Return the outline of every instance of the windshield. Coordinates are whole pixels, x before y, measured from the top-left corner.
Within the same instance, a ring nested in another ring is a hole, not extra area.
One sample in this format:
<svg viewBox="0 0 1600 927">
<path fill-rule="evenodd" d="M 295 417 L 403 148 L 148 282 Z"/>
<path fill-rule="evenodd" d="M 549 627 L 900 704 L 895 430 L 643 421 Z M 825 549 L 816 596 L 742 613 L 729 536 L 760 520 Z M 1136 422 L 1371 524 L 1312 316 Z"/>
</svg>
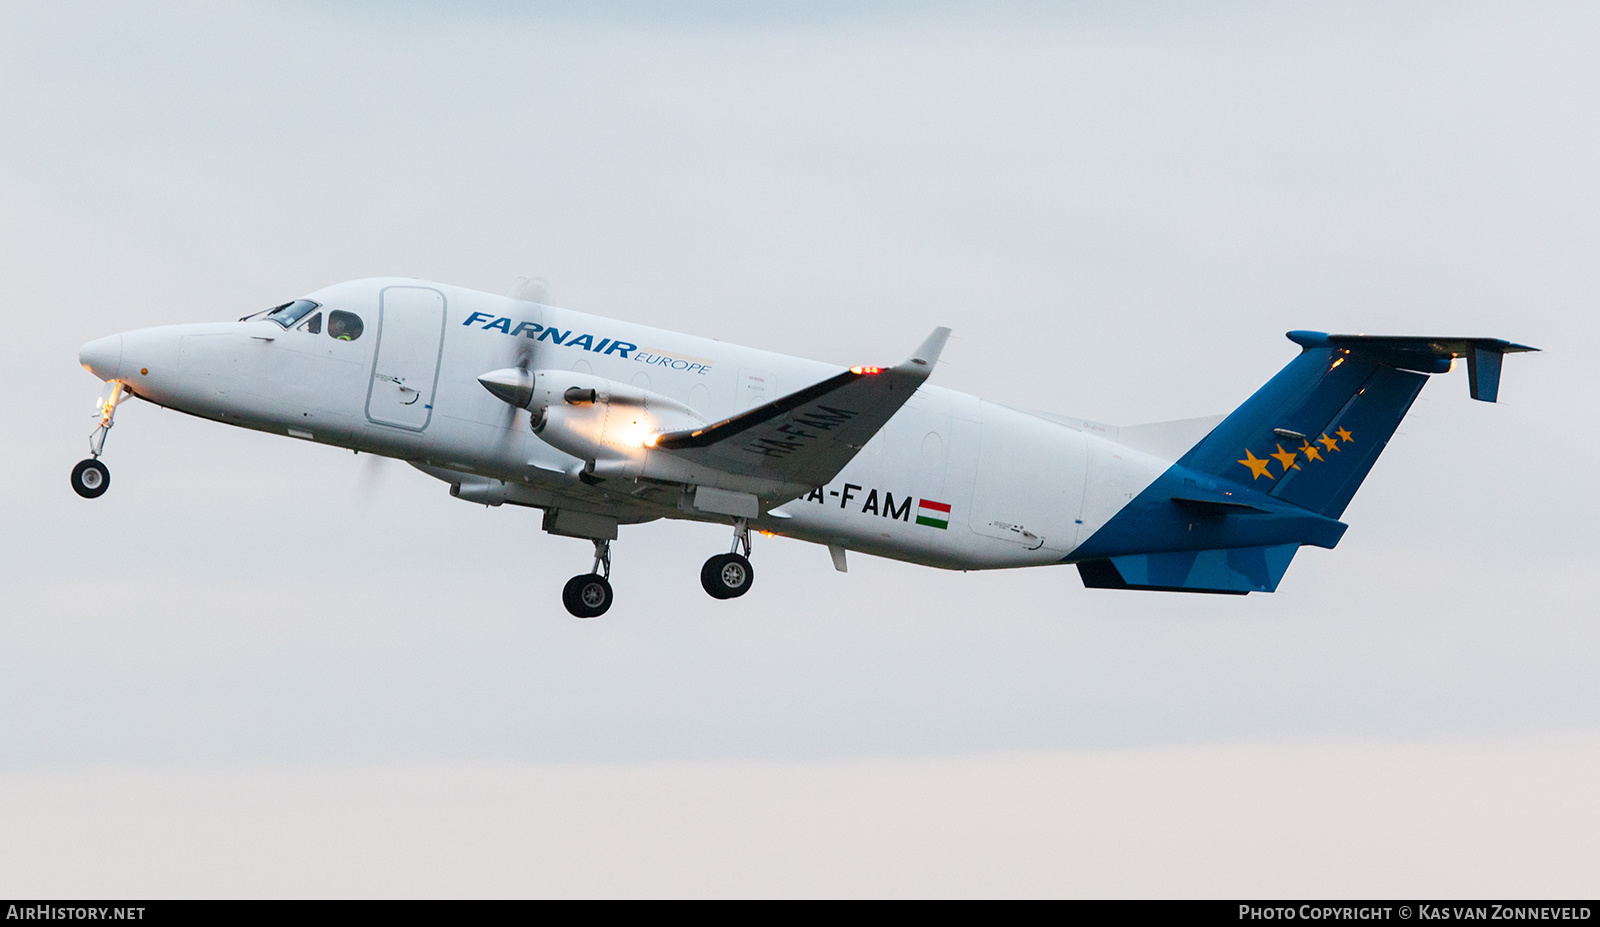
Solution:
<svg viewBox="0 0 1600 927">
<path fill-rule="evenodd" d="M 277 323 L 286 329 L 291 327 L 302 318 L 319 307 L 314 301 L 301 299 L 284 304 L 274 308 L 267 313 L 266 319 Z"/>
</svg>

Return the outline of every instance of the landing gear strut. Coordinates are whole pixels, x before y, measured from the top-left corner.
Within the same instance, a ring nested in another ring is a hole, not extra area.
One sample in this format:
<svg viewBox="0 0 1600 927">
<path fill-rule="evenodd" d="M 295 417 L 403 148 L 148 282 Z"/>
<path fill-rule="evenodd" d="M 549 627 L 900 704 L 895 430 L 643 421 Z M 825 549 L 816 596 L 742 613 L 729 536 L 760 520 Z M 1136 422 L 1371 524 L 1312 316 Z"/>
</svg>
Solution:
<svg viewBox="0 0 1600 927">
<path fill-rule="evenodd" d="M 99 461 L 107 434 L 114 423 L 115 410 L 124 388 L 121 380 L 113 380 L 108 382 L 111 388 L 109 398 L 102 401 L 100 421 L 90 438 L 91 457 L 79 462 L 72 471 L 71 479 L 73 490 L 83 498 L 97 498 L 107 490 L 110 480 L 108 468 Z"/>
<path fill-rule="evenodd" d="M 614 599 L 613 592 L 608 580 L 610 568 L 610 540 L 595 539 L 595 560 L 591 573 L 575 576 L 566 583 L 563 592 L 563 602 L 568 611 L 576 617 L 583 619 L 598 617 L 609 609 Z"/>
<path fill-rule="evenodd" d="M 748 558 L 751 551 L 747 519 L 735 519 L 734 543 L 729 553 L 714 556 L 707 560 L 701 571 L 701 583 L 706 592 L 714 598 L 721 599 L 737 598 L 747 592 L 753 583 L 753 569 Z"/>
</svg>

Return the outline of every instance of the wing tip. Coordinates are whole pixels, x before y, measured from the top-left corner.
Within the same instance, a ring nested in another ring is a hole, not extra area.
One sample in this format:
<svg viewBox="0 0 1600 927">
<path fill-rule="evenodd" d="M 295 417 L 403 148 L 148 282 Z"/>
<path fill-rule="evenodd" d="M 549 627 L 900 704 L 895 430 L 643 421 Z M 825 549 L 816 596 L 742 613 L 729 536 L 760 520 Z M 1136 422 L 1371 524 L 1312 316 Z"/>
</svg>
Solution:
<svg viewBox="0 0 1600 927">
<path fill-rule="evenodd" d="M 912 354 L 907 363 L 916 367 L 925 367 L 931 369 L 937 362 L 951 332 L 950 327 L 940 326 L 935 328 L 932 332 Z"/>
</svg>

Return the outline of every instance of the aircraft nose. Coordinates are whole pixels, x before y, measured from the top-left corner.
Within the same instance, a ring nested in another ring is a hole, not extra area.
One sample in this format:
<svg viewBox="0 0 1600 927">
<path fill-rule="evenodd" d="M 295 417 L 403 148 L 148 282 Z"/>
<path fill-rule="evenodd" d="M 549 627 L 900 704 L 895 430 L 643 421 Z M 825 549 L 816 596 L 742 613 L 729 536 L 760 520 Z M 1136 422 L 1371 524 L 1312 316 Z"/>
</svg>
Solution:
<svg viewBox="0 0 1600 927">
<path fill-rule="evenodd" d="M 122 356 L 122 335 L 114 335 L 89 342 L 80 349 L 79 359 L 82 366 L 101 379 L 107 381 L 119 378 Z"/>
</svg>

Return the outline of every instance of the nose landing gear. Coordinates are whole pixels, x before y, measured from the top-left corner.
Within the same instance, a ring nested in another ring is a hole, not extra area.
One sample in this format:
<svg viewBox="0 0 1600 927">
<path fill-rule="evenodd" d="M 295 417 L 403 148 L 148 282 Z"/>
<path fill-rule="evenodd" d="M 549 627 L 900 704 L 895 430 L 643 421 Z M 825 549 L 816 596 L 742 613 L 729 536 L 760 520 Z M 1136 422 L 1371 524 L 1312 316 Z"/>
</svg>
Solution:
<svg viewBox="0 0 1600 927">
<path fill-rule="evenodd" d="M 749 590 L 753 582 L 753 569 L 748 558 L 751 550 L 747 520 L 736 518 L 733 548 L 729 553 L 713 556 L 706 561 L 701 571 L 702 586 L 708 594 L 717 599 L 729 599 L 741 596 Z"/>
<path fill-rule="evenodd" d="M 73 469 L 71 478 L 73 489 L 82 497 L 91 499 L 102 495 L 109 486 L 109 469 L 97 459 L 91 458 L 80 461 Z"/>
<path fill-rule="evenodd" d="M 74 467 L 71 477 L 72 487 L 77 494 L 86 499 L 97 498 L 107 490 L 110 480 L 108 468 L 99 460 L 107 434 L 114 423 L 115 410 L 124 388 L 121 380 L 112 380 L 109 398 L 102 401 L 100 421 L 90 438 L 91 457 L 81 461 Z"/>
<path fill-rule="evenodd" d="M 608 580 L 610 568 L 610 540 L 595 539 L 595 560 L 591 573 L 573 577 L 565 584 L 562 597 L 564 605 L 571 614 L 580 619 L 594 618 L 604 614 L 610 607 L 614 599 L 613 592 Z"/>
</svg>

